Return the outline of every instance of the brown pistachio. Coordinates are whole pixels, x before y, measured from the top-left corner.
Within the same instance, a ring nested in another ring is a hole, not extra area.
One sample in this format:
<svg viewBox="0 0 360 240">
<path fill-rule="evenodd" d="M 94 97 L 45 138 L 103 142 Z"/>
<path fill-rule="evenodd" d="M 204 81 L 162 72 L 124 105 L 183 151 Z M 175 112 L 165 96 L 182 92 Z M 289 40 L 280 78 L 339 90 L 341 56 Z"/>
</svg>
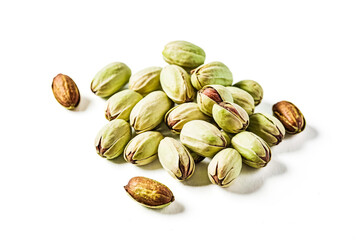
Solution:
<svg viewBox="0 0 360 240">
<path fill-rule="evenodd" d="M 123 187 L 129 195 L 136 201 L 142 205 L 146 207 L 153 208 L 162 208 L 168 205 L 175 200 L 174 196 L 172 192 L 168 187 L 161 183 L 155 180 L 149 178 L 138 176 L 140 177 L 135 177 L 131 178 L 127 185 Z"/>
<path fill-rule="evenodd" d="M 273 110 L 274 116 L 280 120 L 280 121 L 284 126 L 287 133 L 292 134 L 296 134 L 302 132 L 305 128 L 306 122 L 304 117 L 300 110 L 292 103 L 287 101 L 281 101 L 273 105 Z"/>
<path fill-rule="evenodd" d="M 80 94 L 76 84 L 69 76 L 62 74 L 58 74 L 53 80 L 52 86 L 52 90 L 55 97 L 58 102 L 64 107 L 68 109 L 73 109 L 79 104 L 80 100 Z"/>
</svg>

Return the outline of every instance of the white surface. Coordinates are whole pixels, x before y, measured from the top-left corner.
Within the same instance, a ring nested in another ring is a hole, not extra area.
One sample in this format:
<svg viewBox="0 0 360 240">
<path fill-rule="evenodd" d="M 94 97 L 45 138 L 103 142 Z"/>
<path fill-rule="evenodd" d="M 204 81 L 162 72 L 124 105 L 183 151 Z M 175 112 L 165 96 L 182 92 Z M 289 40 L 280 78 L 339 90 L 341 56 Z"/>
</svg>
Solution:
<svg viewBox="0 0 360 240">
<path fill-rule="evenodd" d="M 358 225 L 359 219 L 359 132 L 358 87 L 360 72 L 359 1 L 287 1 L 276 1 L 110 1 L 1 1 L 0 6 L 1 37 L 0 42 L 1 109 L 0 212 L 0 239 L 148 239 L 278 239 L 359 239 Z M 262 84 L 265 94 L 263 102 L 256 111 L 270 112 L 272 104 L 281 100 L 291 100 L 301 109 L 307 120 L 306 130 L 301 134 L 288 138 L 280 145 L 273 148 L 273 158 L 265 169 L 253 170 L 245 167 L 234 185 L 226 190 L 210 184 L 206 177 L 206 162 L 196 166 L 196 173 L 188 182 L 180 183 L 170 177 L 157 162 L 145 167 L 137 167 L 121 161 L 116 164 L 101 158 L 95 152 L 93 141 L 98 130 L 107 122 L 104 116 L 104 101 L 90 92 L 90 81 L 99 69 L 112 61 L 123 61 L 135 72 L 149 66 L 165 66 L 161 53 L 164 45 L 171 40 L 186 40 L 201 46 L 207 54 L 206 62 L 221 60 L 232 70 L 235 80 L 253 79 Z M 130 178 L 141 174 L 169 185 L 177 200 L 167 208 L 160 210 L 149 210 L 135 203 L 125 194 L 123 187 Z M 59 73 L 67 74 L 75 80 L 81 92 L 82 99 L 78 111 L 67 111 L 55 101 L 50 87 L 53 77 Z"/>
</svg>

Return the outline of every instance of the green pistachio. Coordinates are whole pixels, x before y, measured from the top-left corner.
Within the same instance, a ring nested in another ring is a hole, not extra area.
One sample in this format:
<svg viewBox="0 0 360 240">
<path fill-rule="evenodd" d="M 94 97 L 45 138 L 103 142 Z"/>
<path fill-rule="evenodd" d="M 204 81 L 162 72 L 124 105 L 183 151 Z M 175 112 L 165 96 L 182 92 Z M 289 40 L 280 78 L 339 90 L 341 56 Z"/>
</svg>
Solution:
<svg viewBox="0 0 360 240">
<path fill-rule="evenodd" d="M 172 176 L 180 181 L 185 180 L 191 177 L 194 172 L 195 168 L 195 163 L 191 155 L 187 149 L 178 141 L 174 139 L 169 137 L 165 137 L 164 139 L 160 141 L 158 150 L 159 160 L 164 169 Z"/>
<path fill-rule="evenodd" d="M 231 72 L 228 67 L 224 64 L 220 62 L 212 62 L 203 65 L 191 71 L 191 82 L 194 87 L 198 90 L 202 89 L 204 86 L 209 85 L 218 85 L 229 86 L 231 85 L 233 81 L 233 77 Z"/>
<path fill-rule="evenodd" d="M 124 148 L 129 141 L 131 137 L 131 129 L 129 123 L 121 119 L 114 119 L 114 120 L 105 125 L 98 133 L 95 139 L 95 147 L 97 152 L 100 156 L 108 159 L 112 159 L 117 157 L 123 152 Z"/>
<path fill-rule="evenodd" d="M 129 119 L 130 113 L 133 108 L 142 98 L 141 94 L 138 93 L 132 90 L 124 90 L 115 94 L 108 99 L 106 105 L 105 115 L 106 119 L 110 121 L 114 119 L 122 119 L 126 121 L 130 120 Z"/>
<path fill-rule="evenodd" d="M 117 92 L 128 82 L 131 75 L 131 71 L 129 67 L 125 64 L 120 62 L 115 62 L 106 66 L 97 73 L 91 83 L 91 88 L 92 92 L 101 97 L 107 97 L 112 95 Z"/>
<path fill-rule="evenodd" d="M 189 69 L 193 69 L 199 66 L 204 63 L 205 59 L 205 54 L 204 50 L 197 46 L 189 42 L 183 41 L 174 41 L 165 45 L 165 47 L 162 53 L 164 59 L 167 63 L 177 65 L 184 68 Z"/>
<path fill-rule="evenodd" d="M 151 130 L 158 126 L 162 121 L 165 114 L 172 106 L 172 102 L 163 91 L 154 91 L 149 94 L 139 101 L 132 110 L 130 114 L 130 123 L 137 133 L 139 133 Z"/>
<path fill-rule="evenodd" d="M 254 113 L 255 105 L 253 97 L 247 92 L 246 91 L 236 87 L 235 87 L 230 86 L 225 88 L 228 90 L 229 90 L 233 98 L 234 102 L 244 109 L 248 114 L 249 116 Z"/>
<path fill-rule="evenodd" d="M 215 155 L 219 151 L 225 148 L 228 144 L 226 139 L 222 133 L 218 128 L 211 124 L 205 121 L 201 120 L 194 120 L 185 124 L 180 134 L 180 139 L 183 144 L 191 150 L 196 153 L 202 156 L 207 157 L 211 157 Z"/>
<path fill-rule="evenodd" d="M 161 86 L 164 91 L 170 99 L 179 104 L 187 102 L 193 101 L 196 93 L 194 88 L 192 87 L 189 74 L 182 68 L 178 66 L 174 65 L 168 65 L 163 68 L 160 75 L 160 80 Z"/>
<path fill-rule="evenodd" d="M 124 153 L 124 159 L 129 162 L 133 164 L 140 165 L 144 165 L 148 164 L 157 159 L 157 155 L 159 143 L 163 139 L 163 135 L 159 132 L 153 131 L 149 131 L 140 134 L 135 137 L 129 142 L 125 148 Z"/>
<path fill-rule="evenodd" d="M 174 107 L 167 112 L 165 116 L 165 122 L 171 131 L 179 135 L 181 131 L 185 123 L 186 123 L 192 120 L 201 120 L 210 121 L 211 119 L 210 117 L 201 112 L 197 104 L 195 103 L 185 103 Z"/>
<path fill-rule="evenodd" d="M 234 103 L 226 102 L 221 102 L 218 104 L 214 104 L 213 107 L 213 117 L 218 126 L 224 130 L 224 131 L 232 133 L 238 133 L 241 131 L 246 129 L 249 123 L 249 117 L 245 110 L 238 105 Z"/>
<path fill-rule="evenodd" d="M 230 186 L 233 182 L 239 175 L 241 171 L 242 167 L 242 159 L 240 154 L 235 149 L 231 148 L 226 148 L 217 153 L 211 161 L 208 166 L 208 175 L 211 182 L 218 185 L 222 187 L 226 187 Z"/>
<path fill-rule="evenodd" d="M 257 168 L 265 167 L 271 159 L 271 150 L 267 143 L 261 138 L 255 134 L 247 131 L 244 131 L 239 133 L 232 138 L 232 145 L 241 155 L 244 163 L 252 167 Z"/>
<path fill-rule="evenodd" d="M 273 105 L 273 112 L 275 116 L 279 119 L 285 128 L 286 132 L 290 134 L 297 134 L 301 132 L 305 129 L 306 122 L 304 116 L 301 112 L 293 103 L 286 101 L 281 101 Z"/>
<path fill-rule="evenodd" d="M 171 190 L 165 185 L 155 180 L 148 178 L 138 176 L 140 177 L 135 177 L 131 178 L 127 185 L 124 188 L 131 198 L 136 201 L 140 204 L 146 207 L 151 208 L 162 208 L 167 206 L 172 203 L 175 199 L 173 194 Z"/>
<path fill-rule="evenodd" d="M 209 116 L 212 116 L 212 113 L 213 105 L 224 101 L 233 102 L 233 99 L 231 94 L 226 88 L 226 87 L 219 85 L 208 85 L 199 90 L 197 96 L 197 103 L 198 105 L 200 110 L 204 113 Z"/>
<path fill-rule="evenodd" d="M 129 82 L 129 89 L 131 89 L 143 95 L 145 95 L 153 91 L 160 89 L 160 73 L 162 69 L 161 67 L 148 67 L 136 73 L 130 77 Z"/>
<path fill-rule="evenodd" d="M 260 137 L 265 141 L 267 142 L 269 146 L 271 146 L 279 144 L 283 139 L 285 135 L 285 129 L 283 125 L 278 119 L 273 116 L 266 114 L 258 113 L 256 113 L 250 116 L 250 123 L 247 129 L 249 131 L 254 133 Z"/>
<path fill-rule="evenodd" d="M 257 82 L 253 80 L 243 80 L 235 84 L 234 85 L 234 86 L 244 90 L 250 94 L 253 97 L 255 105 L 256 106 L 260 103 L 263 97 L 263 90 L 260 84 Z"/>
</svg>

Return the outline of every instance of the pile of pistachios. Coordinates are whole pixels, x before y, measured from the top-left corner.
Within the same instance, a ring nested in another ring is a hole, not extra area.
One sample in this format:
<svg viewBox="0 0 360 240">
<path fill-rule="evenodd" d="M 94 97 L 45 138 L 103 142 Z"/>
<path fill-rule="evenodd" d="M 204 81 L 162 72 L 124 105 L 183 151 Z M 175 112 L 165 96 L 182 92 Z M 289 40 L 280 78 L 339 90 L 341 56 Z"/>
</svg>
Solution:
<svg viewBox="0 0 360 240">
<path fill-rule="evenodd" d="M 106 66 L 97 73 L 91 83 L 91 89 L 94 94 L 106 98 L 105 116 L 109 123 L 102 127 L 95 139 L 96 152 L 102 157 L 112 160 L 123 154 L 125 161 L 135 165 L 146 165 L 158 159 L 163 167 L 171 176 L 180 181 L 188 180 L 194 173 L 196 164 L 206 157 L 212 158 L 208 166 L 208 176 L 211 182 L 222 187 L 229 187 L 240 174 L 243 163 L 254 168 L 264 168 L 271 159 L 271 147 L 282 142 L 286 132 L 290 134 L 300 133 L 305 127 L 305 118 L 295 105 L 287 101 L 282 101 L 273 105 L 274 116 L 262 113 L 254 113 L 255 107 L 263 100 L 263 90 L 258 82 L 251 80 L 244 80 L 234 84 L 232 72 L 224 63 L 218 62 L 205 63 L 205 51 L 194 44 L 184 41 L 176 41 L 166 44 L 162 54 L 164 59 L 169 65 L 163 67 L 149 67 L 131 75 L 131 70 L 126 64 L 119 62 L 112 63 Z M 140 203 L 148 207 L 158 208 L 170 204 L 174 199 L 172 192 L 164 185 L 154 180 L 143 177 L 136 177 L 131 179 L 125 189 L 128 194 Z M 70 77 L 60 74 L 54 78 L 53 91 L 56 98 L 66 108 L 75 108 L 81 98 L 76 85 Z M 163 121 L 174 136 L 165 138 L 160 131 L 156 131 Z M 128 82 L 128 90 L 123 88 Z M 137 133 L 133 137 L 132 128 Z"/>
</svg>

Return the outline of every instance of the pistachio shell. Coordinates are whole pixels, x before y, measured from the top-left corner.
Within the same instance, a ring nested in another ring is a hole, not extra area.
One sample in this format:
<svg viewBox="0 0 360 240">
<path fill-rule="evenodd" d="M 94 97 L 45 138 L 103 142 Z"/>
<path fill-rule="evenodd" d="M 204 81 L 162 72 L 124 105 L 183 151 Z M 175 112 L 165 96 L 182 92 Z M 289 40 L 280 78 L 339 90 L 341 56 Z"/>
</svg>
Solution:
<svg viewBox="0 0 360 240">
<path fill-rule="evenodd" d="M 249 116 L 254 113 L 255 105 L 253 97 L 247 92 L 246 91 L 236 87 L 228 86 L 230 87 L 226 87 L 226 88 L 231 94 L 233 98 L 234 103 L 238 104 L 241 107 L 246 111 Z"/>
<path fill-rule="evenodd" d="M 234 103 L 226 102 L 221 102 L 218 104 L 214 104 L 213 107 L 213 117 L 215 121 L 219 126 L 221 128 L 227 132 L 234 133 L 238 133 L 241 131 L 246 129 L 249 123 L 249 117 L 245 110 L 238 105 Z"/>
<path fill-rule="evenodd" d="M 52 89 L 54 96 L 59 103 L 64 107 L 68 109 L 74 109 L 79 104 L 80 100 L 80 93 L 75 82 L 68 76 L 63 74 L 58 74 L 53 80 L 52 85 Z"/>
<path fill-rule="evenodd" d="M 224 101 L 230 102 L 234 102 L 231 94 L 224 86 L 218 85 L 208 85 L 199 90 L 197 96 L 197 103 L 201 111 L 205 114 L 212 117 L 212 113 L 213 105 Z"/>
<path fill-rule="evenodd" d="M 106 119 L 110 121 L 114 119 L 122 119 L 128 122 L 131 111 L 133 108 L 142 98 L 141 94 L 138 93 L 132 90 L 127 89 L 129 90 L 124 90 L 117 93 L 112 96 L 107 100 L 105 114 Z"/>
<path fill-rule="evenodd" d="M 131 75 L 131 71 L 129 67 L 125 64 L 120 62 L 116 62 L 109 64 L 100 70 L 95 76 L 91 83 L 91 88 L 92 92 L 98 96 L 103 97 L 108 97 L 119 91 L 124 85 L 128 82 Z"/>
<path fill-rule="evenodd" d="M 257 82 L 253 80 L 243 80 L 235 84 L 234 85 L 234 86 L 244 90 L 250 94 L 253 98 L 254 100 L 255 106 L 259 105 L 262 100 L 263 96 L 263 90 L 260 84 Z"/>
<path fill-rule="evenodd" d="M 160 73 L 162 69 L 161 67 L 148 67 L 136 73 L 130 77 L 129 82 L 129 89 L 131 89 L 143 95 L 145 95 L 153 91 L 160 89 Z"/>
<path fill-rule="evenodd" d="M 287 101 L 283 101 L 276 103 L 273 107 L 273 111 L 274 115 L 278 118 L 285 128 L 287 133 L 292 134 L 296 134 L 302 132 L 305 128 L 306 122 L 304 117 L 300 110 L 292 103 Z"/>
</svg>

